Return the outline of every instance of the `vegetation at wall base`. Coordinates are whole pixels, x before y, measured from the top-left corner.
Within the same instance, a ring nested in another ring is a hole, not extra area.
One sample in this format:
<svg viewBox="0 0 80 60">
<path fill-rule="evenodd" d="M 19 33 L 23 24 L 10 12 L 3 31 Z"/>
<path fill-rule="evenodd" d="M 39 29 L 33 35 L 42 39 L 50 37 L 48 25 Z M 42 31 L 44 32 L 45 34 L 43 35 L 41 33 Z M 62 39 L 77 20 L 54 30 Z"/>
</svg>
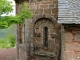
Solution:
<svg viewBox="0 0 80 60">
<path fill-rule="evenodd" d="M 14 35 L 9 35 L 9 37 L 8 35 L 6 39 L 0 38 L 0 48 L 12 48 L 16 46 L 16 39 Z"/>
</svg>

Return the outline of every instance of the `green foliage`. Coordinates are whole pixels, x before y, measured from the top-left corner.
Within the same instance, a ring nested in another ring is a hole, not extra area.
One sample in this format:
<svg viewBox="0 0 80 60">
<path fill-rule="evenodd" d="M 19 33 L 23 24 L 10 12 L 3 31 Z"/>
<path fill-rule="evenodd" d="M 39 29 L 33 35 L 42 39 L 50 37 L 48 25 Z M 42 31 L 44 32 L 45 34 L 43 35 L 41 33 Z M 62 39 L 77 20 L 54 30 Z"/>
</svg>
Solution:
<svg viewBox="0 0 80 60">
<path fill-rule="evenodd" d="M 20 15 L 21 19 L 23 19 L 27 18 L 28 19 L 32 17 L 32 13 L 29 8 L 27 4 L 25 3 L 23 3 L 23 9 Z"/>
<path fill-rule="evenodd" d="M 14 35 L 10 35 L 5 39 L 1 39 L 0 37 L 0 48 L 11 48 L 16 46 L 16 39 Z"/>
<path fill-rule="evenodd" d="M 10 2 L 6 0 L 0 0 L 0 15 L 4 14 L 4 13 L 8 14 L 9 13 L 13 10 Z"/>
<path fill-rule="evenodd" d="M 0 0 L 0 25 L 0 29 L 8 28 L 11 24 L 22 24 L 24 21 L 24 19 L 28 19 L 32 17 L 32 15 L 33 15 L 31 11 L 26 3 L 23 3 L 23 9 L 19 15 L 13 16 L 1 16 L 2 14 L 6 13 L 7 14 L 11 12 L 12 10 L 12 8 L 11 3 L 6 0 Z"/>
<path fill-rule="evenodd" d="M 7 28 L 11 25 L 14 24 L 18 23 L 22 23 L 22 21 L 19 16 L 4 16 L 6 17 L 1 18 L 3 17 L 0 17 L 0 29 Z"/>
<path fill-rule="evenodd" d="M 12 35 L 10 35 L 8 36 L 9 42 L 11 47 L 15 47 L 16 41 L 16 37 Z"/>
<path fill-rule="evenodd" d="M 6 41 L 0 38 L 0 48 L 4 48 L 5 42 Z"/>
</svg>

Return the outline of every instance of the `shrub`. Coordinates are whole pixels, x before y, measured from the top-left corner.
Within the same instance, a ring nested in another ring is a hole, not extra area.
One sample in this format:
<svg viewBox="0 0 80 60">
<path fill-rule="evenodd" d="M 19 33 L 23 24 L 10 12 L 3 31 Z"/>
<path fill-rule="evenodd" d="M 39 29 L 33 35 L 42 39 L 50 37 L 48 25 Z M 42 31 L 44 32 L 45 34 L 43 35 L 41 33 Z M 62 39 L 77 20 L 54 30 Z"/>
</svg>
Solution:
<svg viewBox="0 0 80 60">
<path fill-rule="evenodd" d="M 13 35 L 9 35 L 9 37 L 8 35 L 6 39 L 1 39 L 0 37 L 0 48 L 11 48 L 16 46 L 16 37 Z"/>
<path fill-rule="evenodd" d="M 15 47 L 16 41 L 16 37 L 12 35 L 10 35 L 9 38 L 9 42 L 11 47 Z"/>
</svg>

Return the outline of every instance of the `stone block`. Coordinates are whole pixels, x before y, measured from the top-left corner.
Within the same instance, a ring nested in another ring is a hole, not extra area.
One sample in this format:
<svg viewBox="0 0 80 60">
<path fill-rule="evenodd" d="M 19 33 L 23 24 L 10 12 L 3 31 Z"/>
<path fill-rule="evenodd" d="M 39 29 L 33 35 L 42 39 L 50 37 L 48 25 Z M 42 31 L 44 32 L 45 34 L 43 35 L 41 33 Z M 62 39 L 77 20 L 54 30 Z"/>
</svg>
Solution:
<svg viewBox="0 0 80 60">
<path fill-rule="evenodd" d="M 76 42 L 80 42 L 80 33 L 76 33 L 78 34 L 75 34 L 74 41 Z"/>
<path fill-rule="evenodd" d="M 80 60 L 80 52 L 76 52 L 75 56 L 76 54 L 76 60 Z"/>
<path fill-rule="evenodd" d="M 47 14 L 51 14 L 51 9 L 44 9 L 44 13 Z"/>
<path fill-rule="evenodd" d="M 58 19 L 58 15 L 56 13 L 54 16 L 55 21 L 56 20 Z"/>
<path fill-rule="evenodd" d="M 44 0 L 37 0 L 37 2 L 42 2 Z"/>
<path fill-rule="evenodd" d="M 69 52 L 64 52 L 64 60 L 76 60 L 76 58 L 73 52 L 71 51 L 67 51 Z"/>
<path fill-rule="evenodd" d="M 72 52 L 72 50 L 76 51 L 80 51 L 80 44 L 75 42 L 76 43 L 65 43 L 64 48 L 65 46 L 65 51 L 67 51 L 71 50 Z"/>
<path fill-rule="evenodd" d="M 47 4 L 41 4 L 40 7 L 40 9 L 45 9 L 49 8 Z"/>
<path fill-rule="evenodd" d="M 59 0 L 53 0 L 55 1 L 52 0 L 54 4 L 59 2 L 57 1 Z"/>
<path fill-rule="evenodd" d="M 41 2 L 41 4 L 48 4 L 46 5 L 50 4 L 54 4 L 53 3 L 52 1 L 43 1 L 45 2 Z"/>
<path fill-rule="evenodd" d="M 26 47 L 20 47 L 19 52 L 19 59 L 22 60 L 26 60 L 27 56 L 27 54 L 25 53 L 27 53 L 25 49 L 24 48 Z"/>
<path fill-rule="evenodd" d="M 48 0 L 43 0 L 46 1 L 50 1 Z"/>
<path fill-rule="evenodd" d="M 55 8 L 53 9 L 52 10 L 53 15 L 54 13 L 57 14 L 58 12 L 58 8 Z"/>
<path fill-rule="evenodd" d="M 73 40 L 73 35 L 71 33 L 67 32 L 65 33 L 64 34 L 64 42 L 72 42 Z"/>
<path fill-rule="evenodd" d="M 43 14 L 43 9 L 36 9 L 36 12 L 34 13 L 39 14 Z"/>
<path fill-rule="evenodd" d="M 49 7 L 50 8 L 54 8 L 54 4 L 50 4 Z"/>
</svg>

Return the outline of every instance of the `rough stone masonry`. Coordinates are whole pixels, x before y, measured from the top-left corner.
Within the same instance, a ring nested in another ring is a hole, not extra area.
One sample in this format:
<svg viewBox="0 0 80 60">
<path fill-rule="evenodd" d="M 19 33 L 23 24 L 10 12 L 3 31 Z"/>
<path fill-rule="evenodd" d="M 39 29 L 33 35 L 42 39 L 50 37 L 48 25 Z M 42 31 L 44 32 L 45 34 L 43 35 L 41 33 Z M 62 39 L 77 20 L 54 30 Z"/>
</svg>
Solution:
<svg viewBox="0 0 80 60">
<path fill-rule="evenodd" d="M 31 19 L 27 20 L 25 18 L 25 23 L 21 25 L 17 25 L 17 59 L 22 60 L 80 60 L 80 25 L 75 23 L 78 22 L 79 22 L 79 19 L 77 22 L 77 20 L 76 16 L 78 15 L 79 17 L 79 13 L 74 14 L 76 13 L 74 12 L 75 6 L 78 8 L 78 7 L 80 4 L 78 3 L 77 2 L 80 2 L 79 0 L 77 0 L 75 3 L 74 0 L 67 1 L 63 0 L 25 0 L 27 1 L 23 0 L 22 1 L 20 0 L 15 0 L 16 2 L 16 13 L 19 14 L 22 9 L 23 5 L 22 3 L 25 2 L 29 5 L 30 9 L 32 10 L 34 15 L 33 16 Z M 67 7 L 72 7 L 72 9 L 70 8 Z M 76 3 L 77 3 L 77 5 L 75 5 Z M 72 11 L 73 13 L 70 12 Z"/>
</svg>

